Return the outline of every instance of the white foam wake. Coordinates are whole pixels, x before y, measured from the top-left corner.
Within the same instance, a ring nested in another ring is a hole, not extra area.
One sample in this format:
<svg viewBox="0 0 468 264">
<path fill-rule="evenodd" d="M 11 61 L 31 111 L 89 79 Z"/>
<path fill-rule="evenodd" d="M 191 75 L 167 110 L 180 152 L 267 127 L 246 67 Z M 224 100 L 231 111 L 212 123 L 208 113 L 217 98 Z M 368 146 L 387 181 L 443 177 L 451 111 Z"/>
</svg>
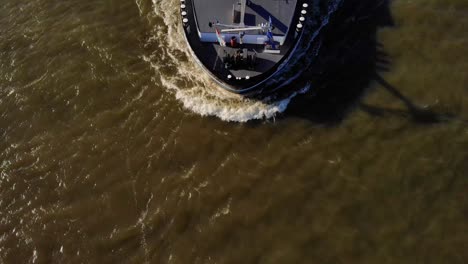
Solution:
<svg viewBox="0 0 468 264">
<path fill-rule="evenodd" d="M 274 118 L 276 114 L 285 111 L 292 98 L 298 94 L 306 92 L 310 86 L 304 88 L 284 99 L 277 101 L 262 101 L 247 99 L 240 96 L 225 91 L 212 82 L 207 74 L 203 72 L 192 59 L 184 38 L 182 28 L 179 23 L 178 13 L 179 1 L 159 0 L 153 0 L 153 10 L 155 18 L 164 20 L 165 26 L 154 26 L 153 35 L 148 44 L 157 48 L 157 52 L 143 58 L 150 63 L 156 72 L 161 84 L 169 91 L 173 92 L 175 96 L 183 105 L 187 109 L 203 116 L 215 116 L 225 121 L 244 122 L 255 119 L 267 119 Z"/>
</svg>

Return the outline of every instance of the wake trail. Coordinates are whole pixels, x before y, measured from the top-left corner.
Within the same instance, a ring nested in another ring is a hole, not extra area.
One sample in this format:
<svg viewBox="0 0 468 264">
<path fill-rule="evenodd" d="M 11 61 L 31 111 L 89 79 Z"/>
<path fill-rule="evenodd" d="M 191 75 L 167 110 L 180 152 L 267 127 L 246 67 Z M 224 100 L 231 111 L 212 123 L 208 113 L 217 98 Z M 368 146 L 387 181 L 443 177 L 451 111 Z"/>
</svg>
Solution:
<svg viewBox="0 0 468 264">
<path fill-rule="evenodd" d="M 198 66 L 193 60 L 184 38 L 182 28 L 179 22 L 179 1 L 170 1 L 152 0 L 153 6 L 152 15 L 159 21 L 163 20 L 165 25 L 155 25 L 151 36 L 148 40 L 148 45 L 157 49 L 148 56 L 144 56 L 144 60 L 150 63 L 164 89 L 173 93 L 178 101 L 187 109 L 202 116 L 215 116 L 225 121 L 244 122 L 256 119 L 270 119 L 286 110 L 292 98 L 299 94 L 307 92 L 311 84 L 302 84 L 302 87 L 296 87 L 290 95 L 277 100 L 270 98 L 259 100 L 250 99 L 228 92 L 217 86 Z M 291 84 L 300 73 L 296 73 L 293 78 L 282 80 L 282 86 Z M 303 50 L 298 54 L 308 52 Z"/>
</svg>

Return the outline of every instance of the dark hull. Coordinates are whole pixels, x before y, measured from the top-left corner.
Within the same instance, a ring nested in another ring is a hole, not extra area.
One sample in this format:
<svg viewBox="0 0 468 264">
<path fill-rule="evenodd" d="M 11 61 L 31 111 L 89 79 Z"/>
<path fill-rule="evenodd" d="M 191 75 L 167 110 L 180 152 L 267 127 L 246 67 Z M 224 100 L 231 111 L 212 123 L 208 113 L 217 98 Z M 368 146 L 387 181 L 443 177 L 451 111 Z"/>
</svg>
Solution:
<svg viewBox="0 0 468 264">
<path fill-rule="evenodd" d="M 287 18 L 290 22 L 283 30 L 282 43 L 280 47 L 281 55 L 272 55 L 273 60 L 263 59 L 256 67 L 261 69 L 248 78 L 237 78 L 227 79 L 226 76 L 232 73 L 223 67 L 223 62 L 219 55 L 221 47 L 216 43 L 207 43 L 200 40 L 200 30 L 199 19 L 195 10 L 196 0 L 186 0 L 182 3 L 186 6 L 181 10 L 186 12 L 182 18 L 187 18 L 183 23 L 185 38 L 189 46 L 189 49 L 197 62 L 219 86 L 223 89 L 233 93 L 254 97 L 263 94 L 270 94 L 278 87 L 270 87 L 271 80 L 284 78 L 282 69 L 287 66 L 288 62 L 294 55 L 297 44 L 302 36 L 302 30 L 297 30 L 296 26 L 301 16 L 301 10 L 307 8 L 303 8 L 303 4 L 308 4 L 310 7 L 310 1 L 306 0 L 296 2 L 291 13 L 291 17 Z M 255 48 L 260 45 L 248 45 L 247 43 L 246 47 L 250 48 L 255 52 Z M 279 20 L 274 22 L 283 26 Z M 243 74 L 249 74 L 249 71 L 243 71 Z"/>
</svg>

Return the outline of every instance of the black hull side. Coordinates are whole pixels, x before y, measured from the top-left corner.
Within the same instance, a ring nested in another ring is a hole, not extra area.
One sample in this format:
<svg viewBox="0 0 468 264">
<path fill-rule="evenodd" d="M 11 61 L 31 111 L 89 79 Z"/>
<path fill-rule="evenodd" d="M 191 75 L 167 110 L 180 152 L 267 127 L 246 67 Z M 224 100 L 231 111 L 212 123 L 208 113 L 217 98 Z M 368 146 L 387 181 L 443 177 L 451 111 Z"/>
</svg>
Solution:
<svg viewBox="0 0 468 264">
<path fill-rule="evenodd" d="M 209 44 L 203 43 L 199 40 L 197 20 L 192 0 L 185 0 L 185 10 L 187 13 L 188 23 L 182 23 L 184 32 L 184 36 L 192 56 L 201 67 L 221 88 L 229 92 L 242 95 L 246 97 L 254 97 L 256 98 L 268 96 L 280 88 L 271 85 L 272 80 L 285 78 L 285 72 L 281 70 L 286 67 L 290 59 L 294 57 L 297 46 L 302 37 L 304 30 L 297 32 L 295 26 L 301 16 L 300 11 L 303 4 L 306 3 L 310 6 L 312 5 L 312 0 L 301 0 L 296 2 L 296 11 L 293 16 L 291 25 L 282 48 L 287 50 L 284 54 L 283 58 L 267 71 L 260 74 L 249 79 L 235 80 L 230 81 L 226 80 L 222 80 L 217 72 L 210 70 L 208 64 L 202 60 L 204 54 L 201 51 Z"/>
</svg>

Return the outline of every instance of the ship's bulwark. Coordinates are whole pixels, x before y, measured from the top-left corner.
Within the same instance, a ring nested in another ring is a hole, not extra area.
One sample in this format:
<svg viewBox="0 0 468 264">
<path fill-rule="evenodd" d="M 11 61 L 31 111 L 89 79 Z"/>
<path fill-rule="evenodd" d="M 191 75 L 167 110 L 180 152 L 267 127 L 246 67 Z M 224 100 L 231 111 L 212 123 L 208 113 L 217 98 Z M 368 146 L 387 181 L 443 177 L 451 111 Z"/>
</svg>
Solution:
<svg viewBox="0 0 468 264">
<path fill-rule="evenodd" d="M 303 4 L 305 9 L 310 1 L 281 1 L 277 2 L 261 1 L 248 1 L 246 6 L 245 19 L 241 20 L 245 22 L 245 27 L 268 25 L 262 30 L 248 30 L 242 32 L 243 38 L 238 41 L 238 33 L 223 33 L 224 29 L 218 29 L 232 23 L 232 12 L 238 12 L 237 2 L 215 2 L 211 4 L 210 8 L 206 8 L 208 2 L 200 0 L 196 1 L 188 0 L 181 7 L 181 14 L 188 44 L 195 59 L 220 87 L 232 92 L 249 96 L 261 94 L 266 95 L 262 91 L 266 88 L 263 84 L 270 79 L 277 79 L 281 77 L 278 73 L 283 65 L 291 58 L 301 34 L 295 33 L 294 29 L 295 21 L 299 21 Z M 267 53 L 264 43 L 269 43 L 273 47 L 282 47 Z M 225 43 L 230 39 L 236 40 L 226 48 Z M 241 42 L 239 47 L 234 46 L 236 41 Z M 226 13 L 219 20 L 218 15 Z M 240 50 L 243 56 L 238 55 Z"/>
</svg>

